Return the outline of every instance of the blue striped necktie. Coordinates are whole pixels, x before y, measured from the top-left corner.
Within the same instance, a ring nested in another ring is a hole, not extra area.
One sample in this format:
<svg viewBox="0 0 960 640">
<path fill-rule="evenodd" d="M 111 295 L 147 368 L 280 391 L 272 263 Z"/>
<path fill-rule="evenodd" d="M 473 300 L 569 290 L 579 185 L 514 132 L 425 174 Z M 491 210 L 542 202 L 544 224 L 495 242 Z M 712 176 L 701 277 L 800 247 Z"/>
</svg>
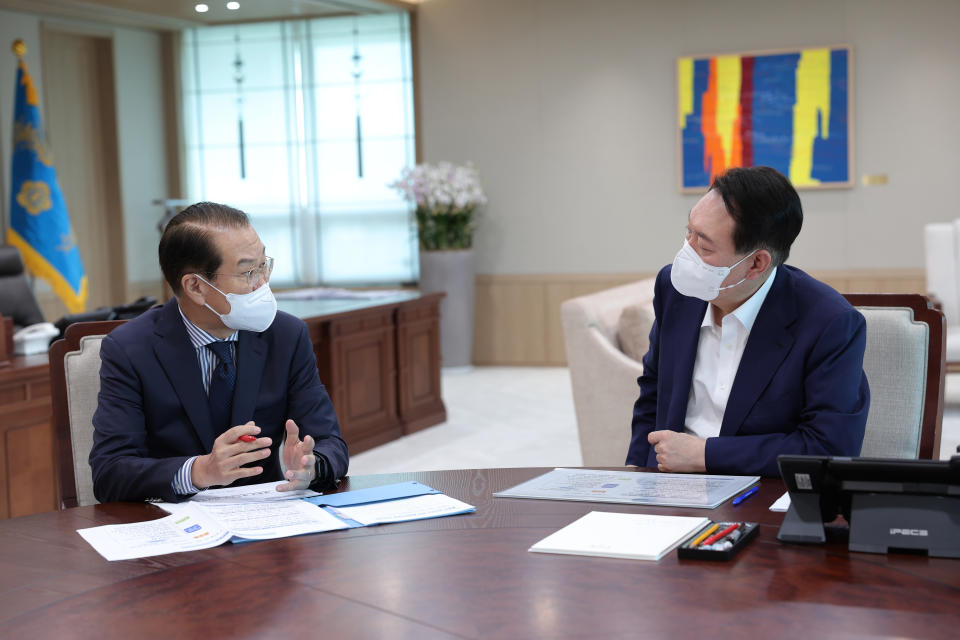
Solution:
<svg viewBox="0 0 960 640">
<path fill-rule="evenodd" d="M 213 351 L 219 357 L 219 363 L 215 370 L 210 383 L 208 398 L 212 424 L 215 434 L 218 436 L 234 425 L 230 424 L 234 389 L 236 378 L 236 370 L 231 343 L 226 341 L 208 343 L 206 347 Z"/>
</svg>

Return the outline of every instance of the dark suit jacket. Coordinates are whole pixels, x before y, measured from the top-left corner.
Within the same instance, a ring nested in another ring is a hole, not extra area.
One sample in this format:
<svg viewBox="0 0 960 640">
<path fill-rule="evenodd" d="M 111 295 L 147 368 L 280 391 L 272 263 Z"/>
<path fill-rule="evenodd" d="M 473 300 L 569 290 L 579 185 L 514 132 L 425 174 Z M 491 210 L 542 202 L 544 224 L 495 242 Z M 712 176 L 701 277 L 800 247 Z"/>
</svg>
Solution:
<svg viewBox="0 0 960 640">
<path fill-rule="evenodd" d="M 196 354 L 174 299 L 151 310 L 112 331 L 102 342 L 99 403 L 93 419 L 95 430 L 90 458 L 95 494 L 100 502 L 155 498 L 173 501 L 183 499 L 172 492 L 172 478 L 189 457 L 209 453 L 219 432 L 214 432 Z M 253 420 L 262 430 L 259 436 L 272 438 L 272 455 L 262 461 L 263 473 L 245 480 L 249 483 L 282 480 L 277 453 L 283 442 L 286 418 L 296 421 L 302 438 L 308 433 L 316 440 L 315 452 L 325 456 L 336 479 L 347 474 L 348 455 L 331 401 L 319 378 L 313 349 L 305 323 L 293 316 L 279 311 L 272 325 L 262 333 L 239 331 L 237 350 L 237 372 L 231 426 Z"/>
<path fill-rule="evenodd" d="M 750 333 L 730 393 L 719 436 L 706 439 L 705 457 L 707 473 L 778 476 L 777 458 L 778 454 L 859 455 L 869 406 L 869 388 L 862 366 L 866 335 L 865 320 L 839 293 L 798 269 L 781 264 Z M 658 273 L 654 298 L 655 320 L 650 336 L 650 347 L 643 360 L 643 374 L 638 378 L 641 394 L 634 407 L 632 438 L 626 463 L 640 466 L 656 466 L 656 455 L 646 438 L 653 429 L 683 431 L 700 330 L 707 303 L 678 293 L 670 282 L 670 265 Z"/>
</svg>

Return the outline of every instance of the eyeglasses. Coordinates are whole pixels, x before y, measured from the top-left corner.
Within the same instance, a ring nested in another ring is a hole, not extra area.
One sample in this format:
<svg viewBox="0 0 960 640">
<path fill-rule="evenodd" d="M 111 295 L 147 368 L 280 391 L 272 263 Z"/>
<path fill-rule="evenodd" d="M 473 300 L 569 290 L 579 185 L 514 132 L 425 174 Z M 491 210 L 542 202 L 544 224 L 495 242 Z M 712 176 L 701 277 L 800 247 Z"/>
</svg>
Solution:
<svg viewBox="0 0 960 640">
<path fill-rule="evenodd" d="M 258 283 L 262 277 L 263 282 L 269 282 L 270 277 L 274 264 L 274 258 L 267 256 L 262 264 L 254 268 L 239 274 L 235 274 L 218 272 L 210 275 L 223 275 L 232 277 L 245 279 L 248 285 L 252 287 Z"/>
</svg>

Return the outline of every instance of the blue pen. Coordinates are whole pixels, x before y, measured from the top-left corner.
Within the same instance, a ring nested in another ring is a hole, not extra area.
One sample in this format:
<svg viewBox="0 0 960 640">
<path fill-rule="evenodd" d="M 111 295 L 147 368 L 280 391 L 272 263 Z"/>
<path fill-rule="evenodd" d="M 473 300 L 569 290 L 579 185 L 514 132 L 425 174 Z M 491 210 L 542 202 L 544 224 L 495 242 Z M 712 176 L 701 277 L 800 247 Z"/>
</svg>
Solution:
<svg viewBox="0 0 960 640">
<path fill-rule="evenodd" d="M 754 485 L 753 487 L 738 496 L 733 500 L 732 505 L 738 505 L 742 502 L 750 497 L 754 494 L 759 490 L 759 485 Z"/>
</svg>

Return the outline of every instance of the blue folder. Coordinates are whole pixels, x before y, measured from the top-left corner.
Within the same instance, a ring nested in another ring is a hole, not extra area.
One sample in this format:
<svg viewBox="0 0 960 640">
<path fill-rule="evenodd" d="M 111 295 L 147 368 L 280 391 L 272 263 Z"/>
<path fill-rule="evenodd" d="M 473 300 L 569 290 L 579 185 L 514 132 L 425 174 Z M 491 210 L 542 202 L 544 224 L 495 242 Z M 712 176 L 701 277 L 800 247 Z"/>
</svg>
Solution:
<svg viewBox="0 0 960 640">
<path fill-rule="evenodd" d="M 361 523 L 346 517 L 338 508 L 356 506 L 396 500 L 432 494 L 441 494 L 442 492 L 415 481 L 411 481 L 363 489 L 311 497 L 302 499 L 320 507 L 352 528 L 367 526 Z M 476 508 L 472 507 L 458 513 L 474 512 Z M 426 516 L 428 518 L 441 516 Z"/>
<path fill-rule="evenodd" d="M 344 507 L 388 501 L 424 495 L 442 493 L 437 490 L 415 481 L 380 486 L 357 490 L 305 498 L 306 501 L 319 506 Z"/>
</svg>

